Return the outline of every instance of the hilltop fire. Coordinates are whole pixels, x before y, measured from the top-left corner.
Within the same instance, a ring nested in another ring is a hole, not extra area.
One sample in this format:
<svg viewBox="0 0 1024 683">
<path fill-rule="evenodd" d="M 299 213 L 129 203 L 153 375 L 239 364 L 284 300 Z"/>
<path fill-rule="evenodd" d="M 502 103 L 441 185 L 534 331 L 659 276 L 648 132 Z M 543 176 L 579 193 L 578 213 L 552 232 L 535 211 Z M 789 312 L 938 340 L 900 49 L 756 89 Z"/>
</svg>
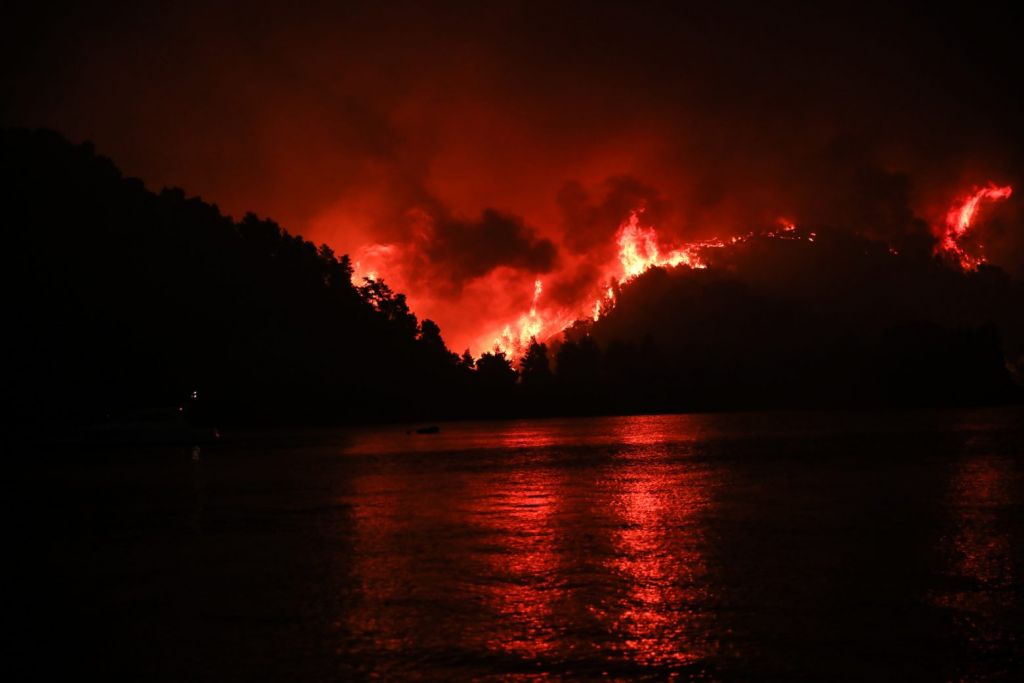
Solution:
<svg viewBox="0 0 1024 683">
<path fill-rule="evenodd" d="M 645 222 L 645 208 L 641 206 L 630 212 L 614 234 L 614 250 L 603 263 L 598 262 L 595 284 L 569 301 L 547 294 L 544 276 L 531 278 L 532 292 L 527 311 L 513 321 L 494 327 L 481 319 L 483 332 L 475 335 L 469 345 L 471 352 L 499 351 L 514 359 L 520 357 L 534 339 L 542 342 L 555 336 L 574 322 L 586 320 L 597 322 L 614 308 L 619 289 L 652 268 L 684 268 L 698 270 L 709 268 L 709 251 L 734 246 L 755 238 L 815 242 L 817 233 L 799 229 L 792 218 L 778 218 L 778 228 L 751 231 L 744 234 L 674 244 L 662 237 L 655 226 Z M 965 238 L 975 227 L 983 204 L 1006 199 L 1012 195 L 1012 186 L 990 183 L 982 187 L 976 187 L 955 201 L 946 213 L 942 224 L 933 226 L 936 241 L 934 252 L 949 259 L 964 271 L 974 271 L 984 262 L 983 247 L 975 238 L 965 247 Z M 397 244 L 369 244 L 356 254 L 356 277 L 398 276 L 397 285 L 402 288 L 403 249 Z M 512 272 L 506 279 L 497 278 L 481 279 L 476 285 L 487 290 L 496 301 L 509 302 L 513 296 L 522 297 L 523 281 Z M 558 279 L 564 276 L 564 263 L 562 269 L 550 273 L 548 284 L 557 289 Z M 890 253 L 897 256 L 899 251 L 890 247 Z M 500 310 L 509 310 L 506 303 Z"/>
<path fill-rule="evenodd" d="M 615 290 L 655 267 L 705 269 L 709 266 L 701 256 L 706 250 L 721 248 L 747 240 L 755 236 L 783 239 L 806 239 L 813 242 L 815 234 L 802 235 L 789 219 L 780 219 L 781 229 L 735 236 L 725 240 L 717 238 L 686 243 L 676 248 L 665 249 L 661 246 L 657 229 L 640 223 L 645 209 L 640 208 L 631 212 L 629 218 L 620 225 L 616 234 L 617 260 L 606 265 L 602 281 L 609 283 L 594 300 L 589 313 L 581 302 L 576 309 L 558 310 L 547 316 L 538 313 L 538 300 L 542 291 L 542 280 L 536 280 L 534 297 L 529 314 L 520 317 L 515 326 L 506 325 L 501 334 L 493 338 L 493 348 L 515 358 L 523 353 L 533 339 L 542 341 L 561 332 L 567 325 L 577 320 L 588 319 L 596 322 L 615 305 Z"/>
<path fill-rule="evenodd" d="M 971 255 L 964 250 L 961 241 L 972 228 L 983 200 L 994 201 L 1009 198 L 1013 190 L 1011 186 L 999 186 L 990 182 L 986 187 L 976 188 L 969 194 L 954 204 L 947 213 L 945 223 L 935 250 L 937 254 L 945 254 L 957 263 L 966 271 L 976 270 L 987 259 L 982 255 Z"/>
</svg>

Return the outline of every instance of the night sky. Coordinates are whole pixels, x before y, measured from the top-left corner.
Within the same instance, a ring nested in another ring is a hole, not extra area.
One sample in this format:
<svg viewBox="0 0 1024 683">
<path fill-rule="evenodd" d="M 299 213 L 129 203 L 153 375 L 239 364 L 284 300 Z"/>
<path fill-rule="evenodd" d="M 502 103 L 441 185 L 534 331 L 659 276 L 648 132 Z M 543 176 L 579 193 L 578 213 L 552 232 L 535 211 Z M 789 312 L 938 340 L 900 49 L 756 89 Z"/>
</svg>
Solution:
<svg viewBox="0 0 1024 683">
<path fill-rule="evenodd" d="M 900 245 L 909 237 L 934 230 L 958 196 L 988 182 L 1017 186 L 1024 153 L 1016 20 L 994 8 L 911 9 L 855 3 L 848 6 L 772 8 L 720 2 L 713 8 L 654 2 L 508 3 L 284 3 L 275 9 L 187 0 L 171 4 L 136 3 L 16 11 L 4 24 L 2 125 L 53 128 L 77 142 L 88 141 L 150 187 L 180 186 L 239 218 L 248 210 L 275 219 L 287 229 L 351 254 L 359 275 L 372 272 L 407 294 L 415 312 L 438 321 L 451 347 L 479 351 L 487 334 L 531 308 L 537 279 L 544 281 L 539 306 L 554 316 L 575 312 L 603 284 L 619 227 L 637 208 L 666 244 L 743 234 L 788 220 L 816 230 L 848 230 Z M 1020 276 L 1024 271 L 1020 192 L 986 210 L 977 227 L 988 261 Z"/>
</svg>

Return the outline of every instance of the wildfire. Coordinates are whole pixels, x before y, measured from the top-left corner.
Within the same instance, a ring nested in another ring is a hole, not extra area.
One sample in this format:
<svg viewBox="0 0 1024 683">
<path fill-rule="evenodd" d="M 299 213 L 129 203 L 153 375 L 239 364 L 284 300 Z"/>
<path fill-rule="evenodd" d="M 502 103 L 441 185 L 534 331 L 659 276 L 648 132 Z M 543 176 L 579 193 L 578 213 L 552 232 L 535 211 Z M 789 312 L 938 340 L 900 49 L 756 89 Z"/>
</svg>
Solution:
<svg viewBox="0 0 1024 683">
<path fill-rule="evenodd" d="M 655 228 L 642 226 L 639 221 L 644 209 L 640 208 L 631 212 L 630 216 L 619 228 L 616 238 L 618 249 L 618 264 L 609 264 L 606 281 L 621 285 L 656 267 L 686 267 L 694 269 L 707 268 L 706 264 L 698 255 L 702 249 L 726 246 L 718 239 L 687 243 L 678 248 L 666 251 L 661 248 Z M 539 279 L 534 282 L 534 294 L 529 313 L 520 317 L 515 325 L 507 324 L 493 342 L 494 348 L 513 357 L 521 355 L 533 339 L 543 340 L 543 332 L 549 336 L 560 331 L 573 321 L 587 317 L 596 322 L 614 306 L 615 295 L 613 286 L 607 286 L 603 295 L 595 298 L 592 309 L 570 310 L 539 312 L 538 301 L 543 290 L 542 283 Z"/>
<path fill-rule="evenodd" d="M 971 228 L 983 200 L 993 201 L 1009 198 L 1012 194 L 1012 186 L 999 186 L 991 182 L 986 187 L 976 188 L 968 195 L 954 204 L 947 213 L 944 229 L 936 248 L 936 253 L 944 253 L 954 259 L 966 271 L 976 270 L 985 260 L 984 256 L 974 256 L 966 252 L 959 242 Z"/>
<path fill-rule="evenodd" d="M 369 244 L 358 251 L 357 258 L 352 265 L 354 282 L 360 283 L 367 279 L 372 280 L 380 280 L 380 266 L 386 266 L 396 258 L 399 250 L 395 244 Z"/>
<path fill-rule="evenodd" d="M 692 268 L 706 268 L 695 252 L 701 248 L 710 245 L 702 243 L 689 244 L 663 255 L 659 248 L 655 228 L 643 227 L 638 223 L 642 209 L 631 212 L 630 218 L 620 227 L 617 237 L 619 249 L 619 258 L 623 273 L 620 282 L 633 278 L 654 267 L 676 266 L 683 265 Z"/>
<path fill-rule="evenodd" d="M 612 287 L 608 287 L 603 298 L 599 298 L 595 299 L 595 303 L 592 318 L 594 322 L 597 322 L 600 318 L 602 312 L 610 309 L 610 307 L 614 304 L 615 296 L 614 291 Z"/>
<path fill-rule="evenodd" d="M 581 302 L 579 310 L 559 310 L 553 314 L 549 311 L 541 312 L 538 308 L 538 300 L 543 290 L 541 280 L 535 280 L 533 300 L 528 314 L 521 316 L 515 324 L 506 325 L 493 342 L 494 348 L 514 358 L 522 354 L 533 339 L 543 340 L 542 334 L 549 336 L 556 334 L 574 321 L 587 318 L 596 323 L 615 306 L 615 286 L 623 285 L 653 268 L 662 267 L 700 269 L 708 268 L 701 255 L 704 250 L 724 247 L 742 242 L 757 236 L 791 240 L 802 239 L 813 241 L 815 232 L 806 236 L 799 232 L 794 222 L 788 219 L 780 219 L 781 229 L 750 233 L 732 237 L 727 241 L 716 238 L 685 243 L 679 247 L 666 250 L 662 247 L 655 227 L 641 225 L 642 207 L 631 212 L 629 218 L 621 224 L 616 234 L 617 262 L 609 263 L 605 269 L 605 281 L 610 283 L 601 295 L 594 297 L 591 309 Z"/>
<path fill-rule="evenodd" d="M 800 229 L 792 218 L 784 217 L 777 218 L 777 226 L 726 237 L 672 244 L 660 238 L 656 228 L 643 222 L 644 206 L 631 211 L 615 233 L 616 254 L 601 266 L 601 285 L 574 303 L 560 304 L 543 300 L 544 284 L 541 279 L 535 279 L 528 309 L 515 320 L 478 337 L 471 344 L 473 351 L 491 349 L 502 352 L 512 359 L 521 358 L 533 340 L 545 341 L 576 321 L 588 320 L 596 323 L 614 309 L 619 288 L 653 268 L 673 268 L 704 269 L 708 267 L 710 250 L 734 246 L 754 239 L 798 240 L 814 243 L 818 234 Z M 1006 199 L 1012 195 L 1012 187 L 989 182 L 986 186 L 976 187 L 955 201 L 941 224 L 934 227 L 936 238 L 935 253 L 946 256 L 965 271 L 975 270 L 985 260 L 984 256 L 966 253 L 962 240 L 974 226 L 983 203 Z M 375 244 L 358 251 L 354 269 L 357 279 L 368 277 L 376 279 L 379 272 L 391 272 L 400 258 L 399 247 L 391 244 Z M 897 251 L 890 247 L 890 253 L 897 255 Z"/>
<path fill-rule="evenodd" d="M 494 348 L 504 353 L 514 355 L 526 349 L 532 340 L 538 338 L 546 327 L 544 319 L 538 312 L 538 302 L 543 291 L 543 285 L 541 279 L 536 279 L 534 283 L 534 292 L 529 313 L 520 317 L 516 324 L 516 331 L 511 324 L 505 326 L 500 335 L 494 339 Z"/>
</svg>

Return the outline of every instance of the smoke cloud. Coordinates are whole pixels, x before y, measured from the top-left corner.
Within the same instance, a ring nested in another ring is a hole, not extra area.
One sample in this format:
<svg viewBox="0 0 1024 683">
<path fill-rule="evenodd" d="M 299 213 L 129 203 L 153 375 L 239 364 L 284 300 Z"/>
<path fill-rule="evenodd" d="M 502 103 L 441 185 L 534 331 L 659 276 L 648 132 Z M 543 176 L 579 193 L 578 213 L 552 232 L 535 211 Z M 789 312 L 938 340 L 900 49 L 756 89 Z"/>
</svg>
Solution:
<svg viewBox="0 0 1024 683">
<path fill-rule="evenodd" d="M 514 3 L 292 3 L 280 9 L 188 1 L 42 11 L 18 9 L 3 60 L 3 124 L 53 127 L 75 140 L 88 140 L 150 186 L 180 185 L 238 216 L 250 210 L 276 219 L 287 229 L 351 254 L 362 275 L 373 273 L 407 295 L 418 316 L 436 319 L 451 346 L 482 351 L 505 326 L 530 310 L 538 277 L 543 283 L 538 312 L 554 322 L 591 308 L 593 291 L 605 287 L 619 227 L 637 209 L 667 249 L 686 242 L 743 235 L 787 220 L 820 233 L 858 234 L 885 241 L 901 253 L 929 256 L 951 200 L 987 181 L 1020 186 L 1024 144 L 1012 16 L 933 9 L 926 15 L 879 2 L 848 8 L 746 6 L 730 3 L 694 8 L 656 2 Z M 1024 275 L 1021 190 L 1006 201 L 984 207 L 966 245 L 1017 277 Z"/>
</svg>

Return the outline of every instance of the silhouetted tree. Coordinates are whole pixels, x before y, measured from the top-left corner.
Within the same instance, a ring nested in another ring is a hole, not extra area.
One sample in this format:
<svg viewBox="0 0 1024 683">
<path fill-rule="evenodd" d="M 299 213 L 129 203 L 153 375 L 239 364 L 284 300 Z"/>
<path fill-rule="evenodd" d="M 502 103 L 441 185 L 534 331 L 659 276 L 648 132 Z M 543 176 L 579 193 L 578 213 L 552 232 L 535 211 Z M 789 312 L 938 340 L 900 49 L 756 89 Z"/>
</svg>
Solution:
<svg viewBox="0 0 1024 683">
<path fill-rule="evenodd" d="M 201 407 L 218 419 L 261 421 L 269 419 L 358 420 L 458 413 L 460 389 L 454 362 L 433 322 L 418 325 L 404 298 L 379 281 L 353 287 L 350 259 L 285 232 L 275 223 L 248 213 L 236 223 L 213 206 L 174 188 L 151 194 L 138 180 L 123 178 L 114 165 L 85 145 L 75 147 L 49 131 L 0 131 L 0 198 L 11 217 L 0 269 L 7 281 L 9 327 L 20 331 L 6 337 L 4 357 L 20 359 L 4 368 L 3 421 L 78 419 L 89 421 L 136 408 L 175 404 L 192 390 L 199 390 Z"/>
<path fill-rule="evenodd" d="M 420 329 L 418 339 L 421 347 L 425 352 L 427 359 L 441 366 L 453 366 L 460 360 L 458 355 L 451 352 L 444 343 L 439 326 L 431 320 L 425 318 L 420 324 Z"/>
<path fill-rule="evenodd" d="M 511 363 L 504 352 L 497 350 L 493 353 L 483 353 L 476 363 L 476 374 L 478 383 L 481 388 L 491 392 L 510 392 L 517 382 L 517 374 Z"/>
<path fill-rule="evenodd" d="M 632 411 L 856 403 L 969 404 L 1021 399 L 1007 368 L 1004 346 L 1018 369 L 1024 365 L 1024 287 L 1001 270 L 987 266 L 962 274 L 917 250 L 912 257 L 897 257 L 882 243 L 851 235 L 820 232 L 816 241 L 753 239 L 707 253 L 709 269 L 652 269 L 615 291 L 615 303 L 596 320 L 571 325 L 555 354 L 553 380 L 547 346 L 534 341 L 521 360 L 523 383 L 504 352 L 457 356 L 446 348 L 438 325 L 415 317 L 405 298 L 377 279 L 354 285 L 350 260 L 251 213 L 236 222 L 214 206 L 173 187 L 154 194 L 86 145 L 74 146 L 50 131 L 0 130 L 0 201 L 7 211 L 0 269 L 5 297 L 1 420 L 23 426 L 34 420 L 91 422 L 117 412 L 176 403 L 196 389 L 202 397 L 196 406 L 214 419 L 258 422 L 293 420 L 343 421 L 424 417 Z"/>
<path fill-rule="evenodd" d="M 567 341 L 561 345 L 556 356 L 556 366 L 555 370 L 559 381 L 563 384 L 585 386 L 594 384 L 599 380 L 601 369 L 601 356 L 599 348 L 593 338 L 588 336 L 581 338 L 579 342 Z"/>
<path fill-rule="evenodd" d="M 520 375 L 523 385 L 532 388 L 549 386 L 551 382 L 552 375 L 548 358 L 546 345 L 538 342 L 534 337 L 520 362 Z"/>
<path fill-rule="evenodd" d="M 404 294 L 395 294 L 383 280 L 366 278 L 364 284 L 358 288 L 361 296 L 392 323 L 398 334 L 414 338 L 417 332 L 417 323 L 416 316 L 410 311 Z"/>
</svg>

